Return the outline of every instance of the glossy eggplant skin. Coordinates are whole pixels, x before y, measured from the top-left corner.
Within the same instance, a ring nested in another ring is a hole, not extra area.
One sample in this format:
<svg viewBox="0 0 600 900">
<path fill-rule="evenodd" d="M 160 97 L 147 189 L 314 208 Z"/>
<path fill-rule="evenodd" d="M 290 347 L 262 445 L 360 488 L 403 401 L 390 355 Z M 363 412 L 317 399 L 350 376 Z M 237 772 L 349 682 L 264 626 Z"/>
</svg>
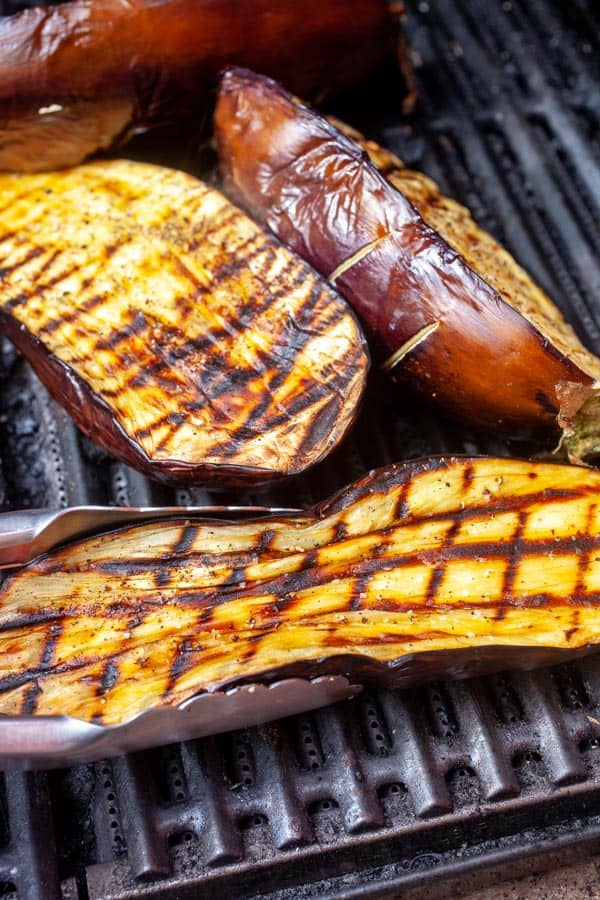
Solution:
<svg viewBox="0 0 600 900">
<path fill-rule="evenodd" d="M 559 350 L 529 320 L 501 298 L 420 216 L 414 207 L 376 168 L 363 150 L 320 115 L 290 95 L 273 81 L 245 70 L 229 70 L 222 80 L 215 118 L 222 176 L 226 192 L 327 277 L 365 247 L 369 252 L 336 277 L 335 284 L 363 320 L 382 361 L 396 355 L 406 343 L 423 334 L 423 340 L 393 367 L 393 374 L 442 406 L 447 411 L 480 426 L 523 435 L 544 435 L 557 430 L 557 417 L 561 411 L 560 393 L 581 389 L 586 396 L 595 379 Z"/>
<path fill-rule="evenodd" d="M 186 519 L 146 523 L 87 538 L 38 558 L 5 582 L 0 593 L 0 714 L 68 715 L 106 725 L 117 725 L 152 707 L 177 705 L 200 693 L 247 683 L 268 683 L 287 676 L 345 675 L 355 683 L 395 686 L 447 676 L 462 677 L 512 666 L 526 669 L 589 652 L 600 643 L 600 472 L 581 467 L 490 458 L 431 458 L 374 471 L 304 515 L 229 522 Z"/>
<path fill-rule="evenodd" d="M 350 11 L 346 0 L 316 3 L 311 0 L 283 3 L 278 0 L 126 0 L 76 0 L 59 6 L 34 8 L 0 20 L 0 169 L 38 171 L 77 164 L 92 153 L 125 140 L 132 133 L 161 125 L 186 122 L 194 128 L 222 67 L 232 63 L 259 67 L 304 96 L 317 97 L 361 79 L 391 49 L 395 31 L 384 0 L 353 0 Z"/>
</svg>

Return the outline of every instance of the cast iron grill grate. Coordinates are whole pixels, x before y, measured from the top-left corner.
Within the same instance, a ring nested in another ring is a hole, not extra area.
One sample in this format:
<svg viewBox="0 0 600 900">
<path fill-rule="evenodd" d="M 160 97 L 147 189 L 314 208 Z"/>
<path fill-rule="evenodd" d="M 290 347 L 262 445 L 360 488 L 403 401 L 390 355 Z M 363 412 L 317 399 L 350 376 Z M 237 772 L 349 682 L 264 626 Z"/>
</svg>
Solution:
<svg viewBox="0 0 600 900">
<path fill-rule="evenodd" d="M 0 897 L 45 898 L 203 897 L 218 889 L 225 896 L 379 896 L 402 889 L 411 897 L 440 894 L 501 875 L 509 862 L 514 873 L 600 847 L 600 656 L 534 673 L 508 673 L 461 683 L 440 683 L 409 691 L 372 691 L 351 702 L 259 728 L 50 773 L 6 773 L 0 783 Z M 407 36 L 419 66 L 420 110 L 408 123 L 399 116 L 401 84 L 389 68 L 336 104 L 335 112 L 396 150 L 407 163 L 423 168 L 501 240 L 552 294 L 591 348 L 600 353 L 599 244 L 598 96 L 593 66 L 598 20 L 591 3 L 553 0 L 411 2 Z M 0 432 L 5 506 L 55 506 L 92 502 L 132 503 L 203 502 L 210 496 L 201 490 L 168 491 L 109 458 L 77 433 L 68 417 L 47 396 L 26 365 L 5 344 L 0 355 Z M 328 494 L 371 467 L 432 452 L 523 452 L 527 449 L 448 424 L 393 394 L 376 375 L 354 438 L 313 473 L 290 486 L 247 494 L 248 501 L 307 504 Z M 0 4 L 6 14 L 23 2 Z"/>
</svg>

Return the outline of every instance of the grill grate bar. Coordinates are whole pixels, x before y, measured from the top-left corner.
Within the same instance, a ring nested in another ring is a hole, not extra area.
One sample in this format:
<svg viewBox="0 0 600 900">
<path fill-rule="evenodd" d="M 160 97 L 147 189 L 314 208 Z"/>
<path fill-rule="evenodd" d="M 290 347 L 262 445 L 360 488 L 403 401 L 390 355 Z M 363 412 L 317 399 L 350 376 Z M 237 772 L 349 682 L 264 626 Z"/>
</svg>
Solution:
<svg viewBox="0 0 600 900">
<path fill-rule="evenodd" d="M 191 796 L 197 809 L 198 834 L 204 829 L 203 838 L 207 863 L 212 866 L 240 859 L 243 853 L 241 837 L 228 810 L 227 797 L 222 760 L 217 739 L 210 738 L 203 741 L 182 745 L 182 756 Z M 210 815 L 210 827 L 205 826 L 205 822 Z M 200 761 L 197 753 L 201 754 Z"/>
<path fill-rule="evenodd" d="M 153 780 L 148 778 L 145 754 L 129 754 L 115 760 L 114 764 L 117 790 L 123 817 L 129 860 L 132 872 L 135 878 L 146 880 L 171 872 L 165 837 L 160 830 L 155 813 L 158 803 Z"/>
<path fill-rule="evenodd" d="M 339 806 L 345 829 L 352 834 L 382 825 L 384 821 L 383 812 L 369 779 L 365 760 L 360 757 L 357 745 L 360 739 L 356 718 L 349 714 L 339 705 L 316 712 L 323 751 L 327 760 L 335 761 L 335 768 L 330 777 L 331 794 Z"/>
<path fill-rule="evenodd" d="M 306 811 L 296 790 L 295 779 L 287 777 L 294 765 L 293 755 L 286 731 L 275 726 L 267 726 L 260 730 L 260 742 L 256 746 L 256 763 L 259 771 L 273 773 L 274 777 L 271 789 L 267 793 L 267 804 L 265 812 L 271 828 L 275 845 L 279 849 L 286 849 L 312 842 L 313 837 Z"/>
<path fill-rule="evenodd" d="M 561 713 L 552 682 L 547 672 L 534 672 L 521 675 L 521 701 L 531 721 L 536 721 L 539 744 L 545 757 L 553 784 L 564 785 L 583 779 L 586 774 L 583 762 L 568 737 L 561 720 Z"/>
<path fill-rule="evenodd" d="M 0 852 L 0 877 L 9 883 L 14 883 L 19 895 L 34 900 L 58 900 L 61 895 L 53 829 L 50 811 L 47 777 L 40 773 L 15 773 L 6 778 L 6 809 L 9 823 L 13 823 L 11 841 L 7 848 Z M 27 837 L 26 844 L 21 840 L 24 833 Z"/>
<path fill-rule="evenodd" d="M 382 693 L 381 698 L 382 707 L 388 721 L 394 723 L 394 755 L 398 762 L 399 780 L 407 786 L 416 815 L 422 819 L 442 814 L 450 810 L 452 806 L 444 780 L 436 764 L 440 755 L 431 751 L 423 733 L 423 718 L 416 709 L 414 697 L 400 692 Z"/>
<path fill-rule="evenodd" d="M 480 779 L 486 800 L 492 801 L 517 796 L 519 792 L 519 785 L 513 769 L 508 761 L 502 733 L 494 725 L 489 714 L 489 706 L 483 683 L 477 681 L 456 687 L 456 692 L 460 697 L 462 732 L 469 735 L 468 746 L 473 767 Z"/>
</svg>

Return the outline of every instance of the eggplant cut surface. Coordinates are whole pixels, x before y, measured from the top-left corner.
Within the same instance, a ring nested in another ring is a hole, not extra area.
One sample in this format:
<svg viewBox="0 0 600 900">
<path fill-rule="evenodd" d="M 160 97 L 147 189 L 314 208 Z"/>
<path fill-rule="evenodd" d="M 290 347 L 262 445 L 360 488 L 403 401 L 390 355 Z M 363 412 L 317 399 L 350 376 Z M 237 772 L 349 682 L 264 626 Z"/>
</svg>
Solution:
<svg viewBox="0 0 600 900">
<path fill-rule="evenodd" d="M 406 169 L 396 157 L 344 126 L 343 131 L 268 79 L 236 68 L 223 77 L 215 118 L 223 183 L 228 194 L 324 275 L 331 278 L 365 323 L 384 367 L 453 414 L 472 423 L 515 435 L 557 437 L 561 426 L 573 458 L 591 456 L 600 450 L 600 421 L 595 384 L 600 377 L 600 360 L 582 346 L 553 303 L 494 239 L 477 226 L 465 208 L 442 196 L 436 185 L 424 176 Z"/>
<path fill-rule="evenodd" d="M 142 163 L 109 160 L 57 173 L 0 176 L 0 326 L 26 356 L 53 396 L 63 404 L 83 431 L 113 454 L 155 478 L 171 481 L 232 485 L 263 482 L 304 470 L 330 452 L 352 423 L 362 394 L 369 361 L 363 337 L 348 305 L 303 262 L 269 236 L 217 192 L 187 174 Z"/>
<path fill-rule="evenodd" d="M 82 540 L 38 559 L 9 579 L 0 593 L 0 713 L 66 715 L 107 725 L 120 723 L 153 706 L 176 705 L 197 694 L 243 683 L 328 674 L 349 674 L 353 681 L 393 686 L 448 675 L 459 677 L 511 666 L 529 668 L 586 652 L 600 642 L 600 473 L 582 467 L 488 458 L 434 458 L 374 471 L 305 516 L 234 523 L 186 520 L 145 524 Z"/>
<path fill-rule="evenodd" d="M 314 98 L 360 80 L 393 48 L 394 28 L 385 0 L 353 0 L 350 15 L 346 0 L 332 0 L 320 5 L 311 0 L 283 3 L 279 0 L 100 0 L 75 0 L 58 6 L 39 6 L 0 20 L 0 170 L 40 171 L 75 165 L 94 152 L 122 143 L 134 133 L 165 125 L 188 131 L 195 129 L 212 94 L 218 74 L 228 63 L 258 66 L 303 95 Z"/>
</svg>

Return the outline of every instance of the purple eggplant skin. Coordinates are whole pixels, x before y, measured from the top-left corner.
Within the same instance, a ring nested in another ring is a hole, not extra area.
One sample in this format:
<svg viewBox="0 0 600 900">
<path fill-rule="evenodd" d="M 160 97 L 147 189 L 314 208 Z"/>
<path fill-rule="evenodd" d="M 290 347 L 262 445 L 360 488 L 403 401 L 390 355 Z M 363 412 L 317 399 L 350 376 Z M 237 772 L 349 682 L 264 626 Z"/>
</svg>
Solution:
<svg viewBox="0 0 600 900">
<path fill-rule="evenodd" d="M 306 0 L 284 3 L 279 0 L 90 0 L 74 0 L 59 6 L 34 8 L 0 19 L 0 170 L 38 171 L 75 165 L 93 153 L 124 141 L 134 133 L 163 125 L 196 125 L 223 66 L 233 63 L 259 67 L 304 96 L 316 98 L 361 80 L 393 47 L 397 26 L 385 0 L 328 0 L 327 4 Z"/>
<path fill-rule="evenodd" d="M 224 73 L 214 118 L 222 179 L 227 194 L 326 277 L 330 277 L 361 318 L 381 361 L 401 355 L 408 342 L 417 343 L 394 368 L 394 376 L 440 405 L 446 412 L 479 426 L 523 436 L 556 439 L 560 419 L 570 419 L 592 392 L 595 378 L 555 344 L 479 275 L 426 223 L 406 197 L 389 182 L 358 145 L 319 114 L 270 79 L 240 68 Z M 588 352 L 587 356 L 597 368 L 598 362 Z"/>
</svg>

